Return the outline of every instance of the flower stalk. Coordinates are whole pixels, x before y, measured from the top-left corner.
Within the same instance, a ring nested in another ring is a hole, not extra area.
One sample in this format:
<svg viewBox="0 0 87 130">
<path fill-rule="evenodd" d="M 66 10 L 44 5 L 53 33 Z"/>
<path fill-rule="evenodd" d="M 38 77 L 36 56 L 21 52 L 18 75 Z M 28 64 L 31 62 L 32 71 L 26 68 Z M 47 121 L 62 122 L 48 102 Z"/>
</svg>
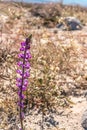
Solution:
<svg viewBox="0 0 87 130">
<path fill-rule="evenodd" d="M 31 35 L 27 38 L 26 38 L 25 42 L 23 42 L 21 43 L 20 54 L 18 56 L 20 60 L 17 64 L 19 66 L 19 70 L 18 68 L 17 72 L 19 75 L 19 77 L 17 79 L 17 85 L 18 89 L 19 101 L 18 102 L 20 119 L 21 129 L 19 130 L 24 130 L 23 123 L 24 115 L 23 111 L 24 105 L 24 101 L 25 97 L 24 93 L 27 89 L 28 83 L 28 78 L 30 75 L 29 71 L 30 69 L 30 65 L 29 60 L 31 57 L 30 51 L 31 37 L 33 35 Z"/>
</svg>

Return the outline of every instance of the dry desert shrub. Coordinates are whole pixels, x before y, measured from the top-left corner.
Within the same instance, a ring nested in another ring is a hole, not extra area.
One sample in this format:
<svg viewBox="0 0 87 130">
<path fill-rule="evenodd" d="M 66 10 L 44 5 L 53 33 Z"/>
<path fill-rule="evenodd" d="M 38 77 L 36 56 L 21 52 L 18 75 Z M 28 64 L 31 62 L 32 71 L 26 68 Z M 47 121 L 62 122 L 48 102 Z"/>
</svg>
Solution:
<svg viewBox="0 0 87 130">
<path fill-rule="evenodd" d="M 43 108 L 46 110 L 50 110 L 57 107 L 58 106 L 64 106 L 69 105 L 64 93 L 64 91 L 61 85 L 63 85 L 67 83 L 72 81 L 66 81 L 66 77 L 70 76 L 70 73 L 72 76 L 72 72 L 76 73 L 76 71 L 78 64 L 78 55 L 76 51 L 75 50 L 74 45 L 73 47 L 71 43 L 69 46 L 65 46 L 61 45 L 57 46 L 50 42 L 46 44 L 48 45 L 42 45 L 40 44 L 36 46 L 35 50 L 34 50 L 32 50 L 31 70 L 30 84 L 27 92 L 27 96 L 29 101 L 30 107 L 32 108 L 36 105 L 39 109 Z M 74 85 L 74 82 L 71 83 Z M 35 53 L 34 51 L 35 51 L 37 52 Z"/>
<path fill-rule="evenodd" d="M 40 44 L 42 43 L 37 42 L 37 44 L 32 44 L 31 51 L 32 58 L 30 62 L 31 62 L 31 67 L 29 83 L 28 89 L 25 93 L 26 97 L 25 101 L 25 105 L 24 112 L 27 113 L 34 108 L 45 114 L 48 112 L 53 112 L 51 111 L 57 110 L 58 107 L 62 107 L 69 106 L 70 103 L 72 103 L 67 96 L 69 93 L 74 92 L 76 83 L 74 79 L 75 74 L 78 78 L 79 73 L 77 72 L 79 61 L 79 56 L 78 52 L 72 43 L 66 44 L 66 45 L 61 43 L 57 45 L 52 42 L 49 42 L 45 44 Z M 0 87 L 1 85 L 0 91 L 1 95 L 0 106 L 0 110 L 1 114 L 0 119 L 2 120 L 2 124 L 1 128 L 6 127 L 6 124 L 8 128 L 12 127 L 8 125 L 7 124 L 10 124 L 12 119 L 13 119 L 15 123 L 13 124 L 17 125 L 18 119 L 19 121 L 17 114 L 18 116 L 17 99 L 17 89 L 15 81 L 16 77 L 16 71 L 17 67 L 16 64 L 18 60 L 17 56 L 18 52 L 13 53 L 9 50 L 3 54 L 3 50 L 0 54 L 0 59 L 2 59 L 1 70 L 0 76 L 1 80 Z M 5 116 L 6 118 L 3 117 Z"/>
</svg>

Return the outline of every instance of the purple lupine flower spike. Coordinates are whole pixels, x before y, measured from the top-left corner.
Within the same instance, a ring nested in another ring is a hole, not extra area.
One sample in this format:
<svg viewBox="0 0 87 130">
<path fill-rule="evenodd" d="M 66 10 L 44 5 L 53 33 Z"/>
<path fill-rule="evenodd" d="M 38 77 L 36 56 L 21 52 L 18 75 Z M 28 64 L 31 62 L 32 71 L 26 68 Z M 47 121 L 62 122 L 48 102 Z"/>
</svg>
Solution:
<svg viewBox="0 0 87 130">
<path fill-rule="evenodd" d="M 21 129 L 19 130 L 24 130 L 23 125 L 23 116 L 24 118 L 23 114 L 24 115 L 23 111 L 24 105 L 24 100 L 25 96 L 24 96 L 23 92 L 27 90 L 28 80 L 27 80 L 30 75 L 29 71 L 30 69 L 30 65 L 29 60 L 31 57 L 30 50 L 31 36 L 33 35 L 30 35 L 27 39 L 26 37 L 26 41 L 21 43 L 20 54 L 18 56 L 19 60 L 20 60 L 17 64 L 19 68 L 17 71 L 17 72 L 19 75 L 20 76 L 16 79 L 17 83 L 16 84 L 18 88 L 19 101 L 18 104 L 20 111 L 20 115 Z"/>
</svg>

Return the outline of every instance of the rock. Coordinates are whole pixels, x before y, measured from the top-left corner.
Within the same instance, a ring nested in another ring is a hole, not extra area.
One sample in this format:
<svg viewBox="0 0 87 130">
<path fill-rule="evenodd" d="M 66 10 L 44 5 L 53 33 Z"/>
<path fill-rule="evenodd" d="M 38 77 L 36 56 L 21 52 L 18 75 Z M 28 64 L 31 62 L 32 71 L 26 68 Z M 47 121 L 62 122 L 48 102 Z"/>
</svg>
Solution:
<svg viewBox="0 0 87 130">
<path fill-rule="evenodd" d="M 62 30 L 79 30 L 83 28 L 83 26 L 79 20 L 77 18 L 73 17 L 64 17 L 66 18 L 61 18 L 58 25 L 56 27 Z"/>
<path fill-rule="evenodd" d="M 47 126 L 50 127 L 51 125 L 55 127 L 60 124 L 59 123 L 59 122 L 56 121 L 53 116 L 48 116 L 50 117 L 45 117 L 45 121 Z"/>
<path fill-rule="evenodd" d="M 82 117 L 82 123 L 81 124 L 84 129 L 85 130 L 87 130 L 87 109 L 86 109 Z"/>
</svg>

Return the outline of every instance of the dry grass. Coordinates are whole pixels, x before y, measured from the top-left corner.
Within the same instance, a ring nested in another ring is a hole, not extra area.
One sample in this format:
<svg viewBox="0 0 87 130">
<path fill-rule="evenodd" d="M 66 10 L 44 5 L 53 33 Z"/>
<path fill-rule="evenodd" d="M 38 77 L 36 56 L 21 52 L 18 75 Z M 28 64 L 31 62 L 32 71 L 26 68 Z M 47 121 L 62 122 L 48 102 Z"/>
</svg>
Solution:
<svg viewBox="0 0 87 130">
<path fill-rule="evenodd" d="M 83 60 L 80 54 L 81 49 L 82 46 L 76 42 L 75 43 L 74 34 L 70 35 L 70 32 L 66 31 L 62 36 L 61 32 L 51 33 L 53 32 L 49 31 L 42 26 L 43 25 L 46 27 L 53 27 L 57 24 L 60 17 L 70 16 L 74 16 L 78 18 L 85 24 L 87 23 L 86 14 L 87 9 L 77 6 L 76 7 L 70 6 L 62 6 L 58 4 L 49 5 L 33 5 L 31 4 L 22 6 L 18 4 L 14 3 L 14 4 L 11 3 L 7 5 L 3 5 L 0 7 L 0 11 L 7 16 L 8 16 L 8 20 L 4 23 L 1 32 L 2 36 L 2 40 L 0 46 L 1 47 L 0 52 L 0 118 L 1 122 L 0 129 L 6 130 L 10 130 L 11 127 L 15 125 L 17 126 L 19 122 L 18 116 L 17 99 L 18 101 L 17 93 L 17 89 L 15 81 L 16 77 L 16 70 L 17 68 L 16 63 L 18 59 L 17 57 L 19 45 L 17 45 L 25 36 L 25 34 L 32 33 L 33 35 L 31 50 L 32 57 L 31 61 L 31 75 L 29 80 L 29 84 L 28 91 L 24 94 L 26 95 L 25 106 L 25 114 L 31 109 L 36 108 L 40 109 L 44 113 L 53 109 L 57 109 L 59 107 L 69 107 L 70 103 L 74 103 L 67 97 L 70 95 L 79 95 L 80 90 L 86 89 L 86 82 L 87 78 L 85 74 L 85 70 L 83 70 L 84 66 L 82 62 Z M 83 39 L 80 41 L 81 35 L 78 35 L 79 43 L 83 43 Z M 33 30 L 39 25 L 43 28 L 41 29 Z M 65 41 L 61 39 L 65 37 Z M 52 13 L 52 19 L 50 18 Z M 43 13 L 44 9 L 46 12 Z M 55 7 L 55 11 L 53 11 Z M 38 15 L 34 13 L 38 13 Z M 29 17 L 28 15 L 29 12 Z M 58 12 L 58 17 L 57 15 Z M 18 128 L 13 128 L 16 129 Z"/>
</svg>

